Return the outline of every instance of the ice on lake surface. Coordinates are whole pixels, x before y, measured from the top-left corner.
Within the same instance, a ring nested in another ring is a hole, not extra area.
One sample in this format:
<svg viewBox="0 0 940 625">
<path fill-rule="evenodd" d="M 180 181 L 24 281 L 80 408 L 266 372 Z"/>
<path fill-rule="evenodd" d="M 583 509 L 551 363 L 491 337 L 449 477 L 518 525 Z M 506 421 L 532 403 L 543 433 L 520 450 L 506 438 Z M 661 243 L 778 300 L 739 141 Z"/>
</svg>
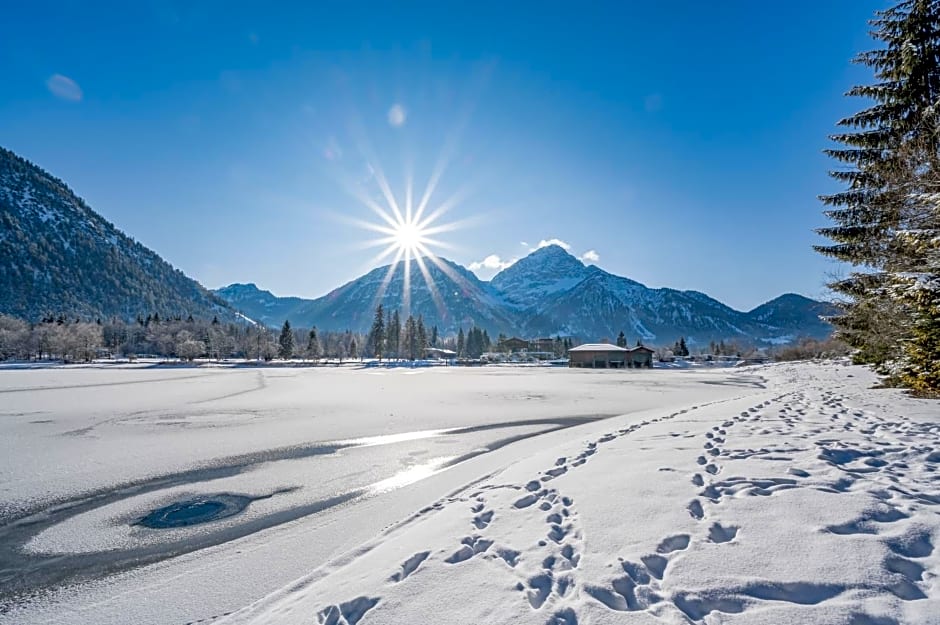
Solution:
<svg viewBox="0 0 940 625">
<path fill-rule="evenodd" d="M 437 622 L 574 622 L 937 623 L 940 497 L 934 456 L 940 449 L 939 403 L 910 400 L 892 391 L 872 391 L 867 372 L 837 364 L 678 371 L 586 371 L 540 368 L 444 368 L 410 369 L 79 367 L 0 371 L 0 623 L 185 623 L 223 618 L 237 622 L 413 623 L 434 612 Z"/>
</svg>

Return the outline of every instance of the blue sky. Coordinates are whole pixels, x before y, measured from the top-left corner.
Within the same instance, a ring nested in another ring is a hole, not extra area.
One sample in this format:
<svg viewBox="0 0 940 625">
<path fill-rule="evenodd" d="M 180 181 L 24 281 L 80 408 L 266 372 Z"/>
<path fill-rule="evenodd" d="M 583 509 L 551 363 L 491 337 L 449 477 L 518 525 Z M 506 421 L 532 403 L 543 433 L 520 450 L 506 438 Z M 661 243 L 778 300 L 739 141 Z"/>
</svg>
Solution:
<svg viewBox="0 0 940 625">
<path fill-rule="evenodd" d="M 375 172 L 383 173 L 400 202 L 410 175 L 418 199 L 435 171 L 441 171 L 428 211 L 453 198 L 452 207 L 437 221 L 461 226 L 436 237 L 451 246 L 439 254 L 475 268 L 483 278 L 544 240 L 559 239 L 603 268 L 653 286 L 699 290 L 743 310 L 787 291 L 820 298 L 827 276 L 842 269 L 812 252 L 813 229 L 826 224 L 815 196 L 837 188 L 825 175 L 830 164 L 821 152 L 836 121 L 863 104 L 841 96 L 854 83 L 871 81 L 866 69 L 849 64 L 854 53 L 871 47 L 866 20 L 886 3 L 857 0 L 785 2 L 571 3 L 368 3 L 199 3 L 150 1 L 137 3 L 21 2 L 5 7 L 0 29 L 0 143 L 62 178 L 99 213 L 208 287 L 251 281 L 280 295 L 319 296 L 366 271 L 380 249 L 361 246 L 377 236 L 352 222 L 379 220 L 357 195 L 382 200 Z"/>
</svg>

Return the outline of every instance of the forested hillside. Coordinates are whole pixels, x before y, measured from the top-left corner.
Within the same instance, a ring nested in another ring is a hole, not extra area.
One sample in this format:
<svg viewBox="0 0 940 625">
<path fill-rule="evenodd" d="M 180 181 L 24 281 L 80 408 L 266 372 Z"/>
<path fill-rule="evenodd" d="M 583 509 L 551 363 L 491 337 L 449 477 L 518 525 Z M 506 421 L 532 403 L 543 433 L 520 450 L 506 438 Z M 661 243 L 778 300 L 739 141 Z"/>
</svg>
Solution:
<svg viewBox="0 0 940 625">
<path fill-rule="evenodd" d="M 233 320 L 237 317 L 227 303 L 172 266 L 155 253 L 127 236 L 94 211 L 63 182 L 13 152 L 0 148 L 0 312 L 33 321 L 50 314 L 90 319 L 115 317 L 132 320 L 138 315 L 158 314 L 165 317 L 176 315 Z"/>
</svg>

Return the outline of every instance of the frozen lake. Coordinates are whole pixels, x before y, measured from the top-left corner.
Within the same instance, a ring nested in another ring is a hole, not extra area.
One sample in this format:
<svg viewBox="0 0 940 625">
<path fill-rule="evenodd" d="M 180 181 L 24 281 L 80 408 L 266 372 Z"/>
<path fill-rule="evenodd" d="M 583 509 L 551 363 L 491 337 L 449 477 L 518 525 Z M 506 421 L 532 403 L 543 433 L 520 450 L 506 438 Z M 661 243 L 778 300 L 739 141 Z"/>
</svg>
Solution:
<svg viewBox="0 0 940 625">
<path fill-rule="evenodd" d="M 189 622 L 215 617 L 245 606 L 332 558 L 346 552 L 449 492 L 552 443 L 578 437 L 600 419 L 748 395 L 761 389 L 760 379 L 730 371 L 587 371 L 535 368 L 436 368 L 414 369 L 243 368 L 239 369 L 116 367 L 0 370 L 0 621 L 87 622 L 93 608 L 95 622 Z"/>
</svg>

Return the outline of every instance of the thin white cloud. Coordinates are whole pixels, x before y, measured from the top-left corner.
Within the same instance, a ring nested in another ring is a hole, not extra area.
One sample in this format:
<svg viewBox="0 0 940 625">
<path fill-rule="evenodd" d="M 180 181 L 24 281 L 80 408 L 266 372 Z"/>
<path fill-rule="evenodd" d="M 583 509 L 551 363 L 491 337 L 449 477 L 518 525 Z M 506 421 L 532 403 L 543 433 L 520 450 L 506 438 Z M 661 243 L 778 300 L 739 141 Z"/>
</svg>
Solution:
<svg viewBox="0 0 940 625">
<path fill-rule="evenodd" d="M 580 258 L 583 262 L 588 263 L 597 263 L 600 259 L 599 254 L 595 250 L 591 249 L 582 254 Z"/>
<path fill-rule="evenodd" d="M 83 93 L 81 88 L 74 80 L 66 76 L 59 74 L 53 74 L 46 82 L 47 89 L 55 96 L 61 99 L 76 102 L 83 100 Z"/>
<path fill-rule="evenodd" d="M 389 124 L 393 127 L 400 127 L 405 124 L 407 117 L 407 113 L 404 107 L 400 104 L 396 102 L 389 110 L 387 116 Z"/>
<path fill-rule="evenodd" d="M 510 266 L 516 262 L 516 259 L 503 261 L 497 254 L 492 254 L 479 261 L 472 262 L 469 266 L 469 269 L 473 271 L 486 270 L 501 270 Z"/>
<path fill-rule="evenodd" d="M 567 251 L 571 249 L 571 245 L 564 241 L 556 238 L 550 239 L 544 239 L 539 242 L 536 249 L 538 249 L 552 245 L 556 245 L 562 248 Z"/>
</svg>

